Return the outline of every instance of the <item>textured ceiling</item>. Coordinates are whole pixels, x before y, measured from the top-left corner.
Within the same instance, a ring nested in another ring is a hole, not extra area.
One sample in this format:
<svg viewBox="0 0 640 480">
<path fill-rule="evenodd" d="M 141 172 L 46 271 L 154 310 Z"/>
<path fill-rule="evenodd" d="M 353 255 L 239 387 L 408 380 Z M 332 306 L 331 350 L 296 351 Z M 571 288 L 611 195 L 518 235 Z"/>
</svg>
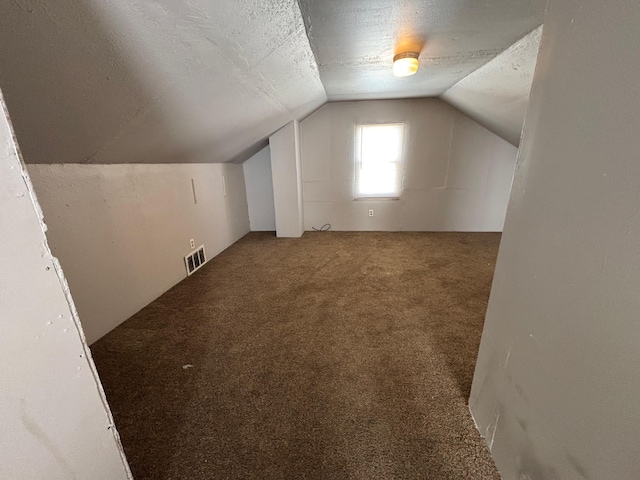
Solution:
<svg viewBox="0 0 640 480">
<path fill-rule="evenodd" d="M 487 128 L 518 147 L 528 103 L 542 32 L 541 26 L 521 39 L 512 46 L 446 91 L 441 98 L 457 108 Z"/>
<path fill-rule="evenodd" d="M 301 118 L 327 101 L 296 0 L 193 0 L 189 1 L 167 0 L 7 0 L 0 2 L 0 81 L 25 159 L 29 163 L 111 163 L 216 162 L 232 160 L 294 118 Z"/>
<path fill-rule="evenodd" d="M 299 0 L 310 41 L 329 101 L 386 98 L 437 96 L 504 50 L 543 22 L 546 0 L 347 0 L 333 1 Z M 412 45 L 420 51 L 420 71 L 412 77 L 396 79 L 391 72 L 392 57 Z"/>
<path fill-rule="evenodd" d="M 269 0 L 7 0 L 0 2 L 0 81 L 26 162 L 33 163 L 145 163 L 242 161 L 264 144 L 266 138 L 290 120 L 302 118 L 329 100 L 436 96 L 484 64 L 543 21 L 544 0 Z M 391 60 L 395 52 L 412 42 L 421 49 L 421 69 L 416 76 L 397 80 L 391 73 Z"/>
</svg>

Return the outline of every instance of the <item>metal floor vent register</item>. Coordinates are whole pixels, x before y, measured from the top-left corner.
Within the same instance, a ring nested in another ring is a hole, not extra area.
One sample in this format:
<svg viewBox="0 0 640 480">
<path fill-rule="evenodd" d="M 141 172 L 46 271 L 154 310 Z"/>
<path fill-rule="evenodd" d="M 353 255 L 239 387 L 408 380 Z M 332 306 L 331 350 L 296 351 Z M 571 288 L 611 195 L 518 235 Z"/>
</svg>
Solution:
<svg viewBox="0 0 640 480">
<path fill-rule="evenodd" d="M 204 245 L 203 245 L 185 257 L 185 263 L 187 271 L 188 277 L 200 268 L 206 263 L 206 258 Z"/>
</svg>

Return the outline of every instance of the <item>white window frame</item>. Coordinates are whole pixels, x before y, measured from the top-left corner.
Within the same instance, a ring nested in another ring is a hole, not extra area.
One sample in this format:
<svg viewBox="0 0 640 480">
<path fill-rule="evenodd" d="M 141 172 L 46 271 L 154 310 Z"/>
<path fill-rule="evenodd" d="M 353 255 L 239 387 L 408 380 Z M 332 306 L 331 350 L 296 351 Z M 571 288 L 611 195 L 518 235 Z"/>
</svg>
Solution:
<svg viewBox="0 0 640 480">
<path fill-rule="evenodd" d="M 353 194 L 355 200 L 364 200 L 368 199 L 385 200 L 398 200 L 402 194 L 404 181 L 404 169 L 407 133 L 407 122 L 391 122 L 389 123 L 359 123 L 355 124 L 354 140 L 354 171 Z M 402 142 L 397 163 L 397 171 L 398 178 L 397 183 L 397 191 L 390 193 L 387 192 L 378 194 L 372 193 L 361 193 L 359 188 L 362 168 L 362 132 L 365 127 L 380 127 L 382 126 L 397 126 L 402 127 Z"/>
</svg>

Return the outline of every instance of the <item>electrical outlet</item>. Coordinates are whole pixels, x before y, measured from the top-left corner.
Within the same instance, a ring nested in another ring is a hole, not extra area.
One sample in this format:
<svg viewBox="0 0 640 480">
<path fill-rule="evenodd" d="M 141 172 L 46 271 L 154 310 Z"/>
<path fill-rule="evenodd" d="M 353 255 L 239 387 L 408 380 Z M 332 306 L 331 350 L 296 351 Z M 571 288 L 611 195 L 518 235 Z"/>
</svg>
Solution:
<svg viewBox="0 0 640 480">
<path fill-rule="evenodd" d="M 368 214 L 371 217 L 375 216 L 374 215 L 374 211 L 373 209 L 369 209 Z"/>
<path fill-rule="evenodd" d="M 190 239 L 189 244 L 190 242 L 190 247 L 192 250 L 195 249 L 195 243 L 194 239 Z"/>
</svg>

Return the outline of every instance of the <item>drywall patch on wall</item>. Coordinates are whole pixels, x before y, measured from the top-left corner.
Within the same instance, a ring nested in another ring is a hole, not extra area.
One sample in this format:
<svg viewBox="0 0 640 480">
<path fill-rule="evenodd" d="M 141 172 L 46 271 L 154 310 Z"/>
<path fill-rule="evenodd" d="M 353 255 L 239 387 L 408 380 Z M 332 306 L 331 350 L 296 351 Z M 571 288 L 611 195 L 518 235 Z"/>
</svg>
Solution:
<svg viewBox="0 0 640 480">
<path fill-rule="evenodd" d="M 132 479 L 99 379 L 94 366 L 61 268 L 49 249 L 41 212 L 28 175 L 23 166 L 3 101 L 0 94 L 0 234 L 0 303 L 1 309 L 0 362 L 6 367 L 0 380 L 0 419 L 4 434 L 11 438 L 0 447 L 0 477 L 44 479 L 95 478 Z"/>
<path fill-rule="evenodd" d="M 527 108 L 543 27 L 539 26 L 502 53 L 457 83 L 443 94 L 441 98 L 496 134 L 508 141 L 515 146 L 519 145 L 522 129 Z"/>
<path fill-rule="evenodd" d="M 502 231 L 517 154 L 516 148 L 439 99 L 395 100 L 329 103 L 301 122 L 302 171 L 305 229 L 312 230 L 329 222 L 335 230 L 436 231 Z M 399 200 L 354 200 L 354 138 L 356 123 L 389 123 L 406 122 L 407 137 L 403 192 Z M 375 215 L 368 216 L 371 209 Z"/>
<path fill-rule="evenodd" d="M 640 366 L 640 295 L 640 247 L 638 134 L 640 122 L 637 94 L 640 72 L 638 58 L 640 3 L 633 1 L 618 2 L 615 6 L 594 0 L 550 0 L 547 13 L 507 218 L 503 234 L 469 403 L 481 433 L 494 421 L 494 412 L 501 412 L 491 451 L 504 480 L 535 479 L 636 479 L 640 470 L 639 424 Z"/>
<path fill-rule="evenodd" d="M 65 270 L 88 341 L 92 343 L 135 313 L 185 277 L 184 256 L 190 252 L 189 240 L 193 238 L 197 245 L 205 244 L 210 259 L 250 231 L 242 166 L 227 164 L 136 165 L 30 165 L 29 169 L 49 227 L 49 237 L 52 248 Z M 223 191 L 223 175 L 226 183 L 226 197 Z"/>
<path fill-rule="evenodd" d="M 243 163 L 243 168 L 247 194 L 247 199 L 251 231 L 275 231 L 276 227 L 275 222 L 274 198 L 271 163 L 270 147 L 268 145 Z"/>
</svg>

